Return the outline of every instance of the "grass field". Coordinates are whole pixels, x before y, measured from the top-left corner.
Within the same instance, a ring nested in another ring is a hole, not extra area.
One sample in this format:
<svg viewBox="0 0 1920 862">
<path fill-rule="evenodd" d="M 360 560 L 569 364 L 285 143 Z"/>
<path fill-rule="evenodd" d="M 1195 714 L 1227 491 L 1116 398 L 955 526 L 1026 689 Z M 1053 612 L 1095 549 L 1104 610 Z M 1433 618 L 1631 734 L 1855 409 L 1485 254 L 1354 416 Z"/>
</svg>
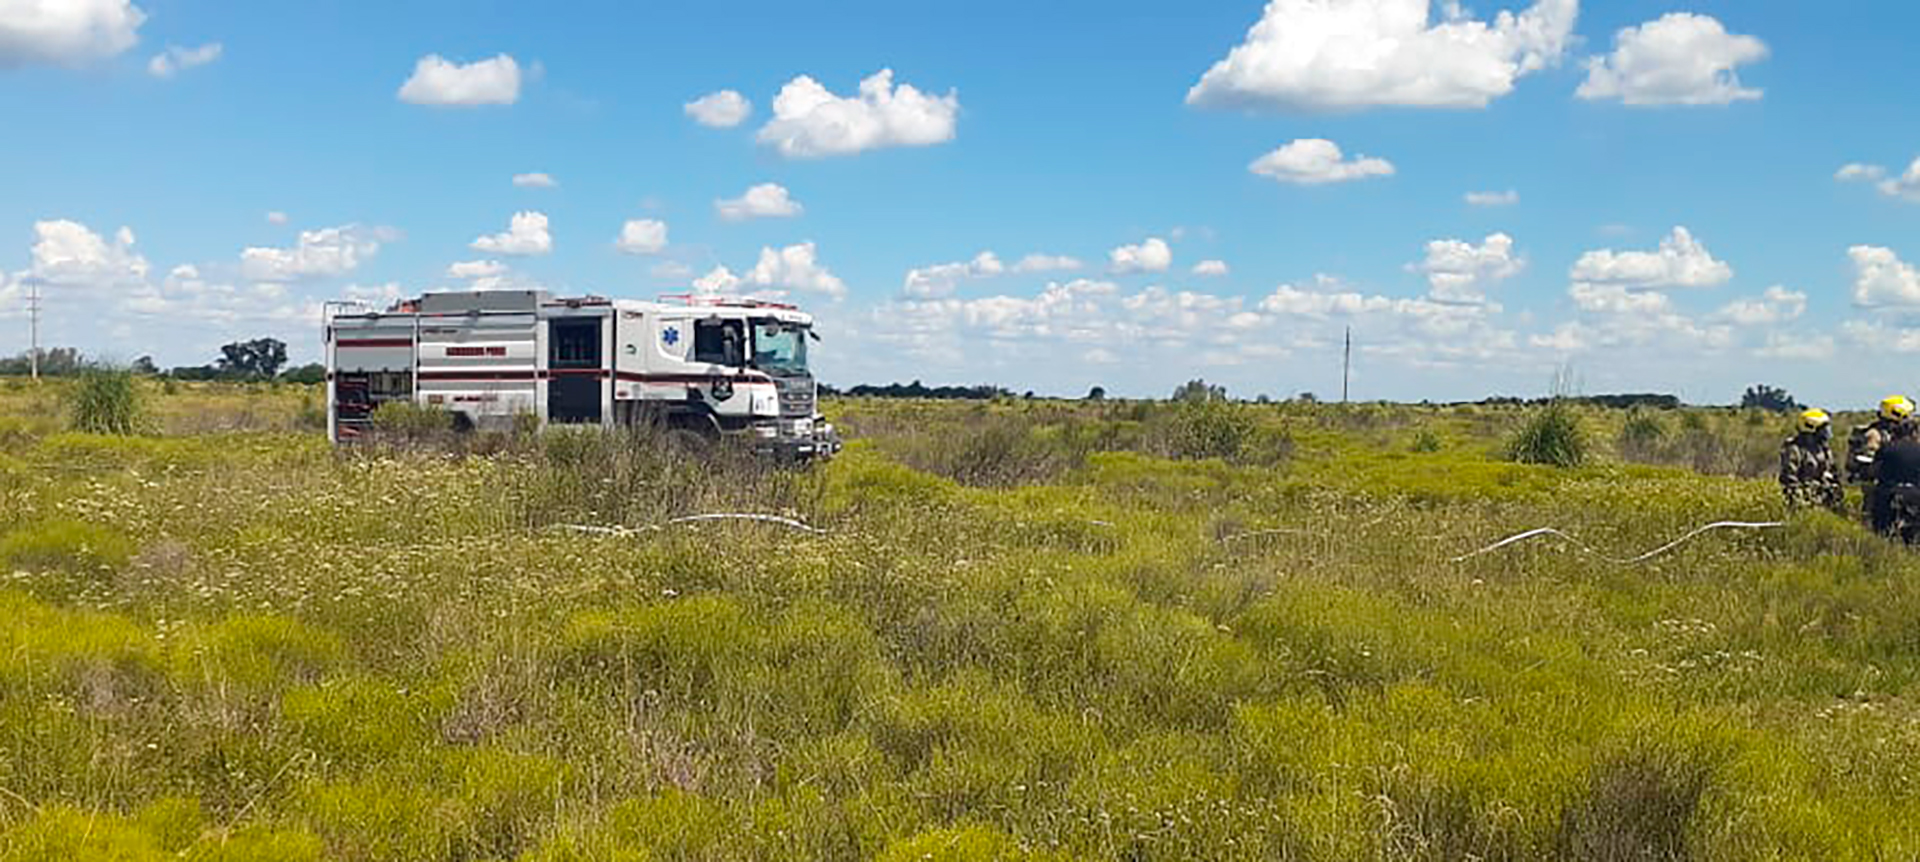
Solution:
<svg viewBox="0 0 1920 862">
<path fill-rule="evenodd" d="M 1783 517 L 1769 472 L 1783 422 L 1737 411 L 1579 414 L 1596 456 L 1577 469 L 1507 463 L 1501 452 L 1529 414 L 1520 408 L 843 401 L 828 411 L 857 438 L 839 460 L 810 472 L 776 472 L 736 458 L 675 463 L 637 439 L 575 434 L 489 442 L 485 456 L 400 444 L 335 454 L 314 425 L 314 393 L 294 387 L 147 386 L 146 435 L 96 436 L 66 431 L 58 387 L 0 382 L 0 840 L 5 859 L 152 860 L 1266 860 L 1920 859 L 1920 563 L 1840 517 L 1802 514 L 1781 530 L 1713 533 L 1642 565 L 1622 566 L 1548 539 L 1455 563 L 1450 559 L 1527 528 L 1555 526 L 1614 558 L 1640 553 L 1707 521 Z M 650 527 L 682 514 L 783 514 L 825 532 L 740 521 Z"/>
</svg>

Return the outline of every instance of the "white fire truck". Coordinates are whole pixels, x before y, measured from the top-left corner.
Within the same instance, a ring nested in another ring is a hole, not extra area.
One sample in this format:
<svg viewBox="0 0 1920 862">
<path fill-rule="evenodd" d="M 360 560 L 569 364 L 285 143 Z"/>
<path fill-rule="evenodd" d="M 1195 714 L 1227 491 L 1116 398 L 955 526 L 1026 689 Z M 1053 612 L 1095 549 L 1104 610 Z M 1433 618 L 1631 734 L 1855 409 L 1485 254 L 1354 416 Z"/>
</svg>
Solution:
<svg viewBox="0 0 1920 862">
<path fill-rule="evenodd" d="M 591 297 L 556 298 L 541 290 L 430 292 L 382 310 L 329 310 L 325 325 L 329 434 L 337 444 L 366 434 L 374 410 L 388 401 L 410 401 L 451 411 L 456 429 L 506 429 L 530 415 L 543 427 L 554 424 L 615 426 L 657 422 L 677 439 L 709 441 L 724 435 L 745 436 L 766 453 L 804 458 L 832 456 L 840 441 L 816 409 L 816 384 L 806 362 L 813 318 L 791 305 L 749 299 L 679 296 L 652 302 Z"/>
</svg>

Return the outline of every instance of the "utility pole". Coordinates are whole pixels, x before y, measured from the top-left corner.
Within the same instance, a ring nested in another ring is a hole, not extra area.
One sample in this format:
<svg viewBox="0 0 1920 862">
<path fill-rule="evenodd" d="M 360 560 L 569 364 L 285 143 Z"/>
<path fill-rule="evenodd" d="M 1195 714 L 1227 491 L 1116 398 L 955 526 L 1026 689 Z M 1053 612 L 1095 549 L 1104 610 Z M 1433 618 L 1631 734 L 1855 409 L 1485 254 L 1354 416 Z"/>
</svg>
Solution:
<svg viewBox="0 0 1920 862">
<path fill-rule="evenodd" d="M 40 282 L 38 278 L 30 276 L 25 281 L 28 291 L 26 301 L 30 323 L 30 372 L 32 380 L 38 381 L 40 351 L 39 340 L 39 324 L 41 307 Z"/>
<path fill-rule="evenodd" d="M 1343 356 L 1342 403 L 1349 403 L 1349 392 L 1352 345 L 1351 327 L 1347 326 L 1345 332 L 1345 338 Z"/>
</svg>

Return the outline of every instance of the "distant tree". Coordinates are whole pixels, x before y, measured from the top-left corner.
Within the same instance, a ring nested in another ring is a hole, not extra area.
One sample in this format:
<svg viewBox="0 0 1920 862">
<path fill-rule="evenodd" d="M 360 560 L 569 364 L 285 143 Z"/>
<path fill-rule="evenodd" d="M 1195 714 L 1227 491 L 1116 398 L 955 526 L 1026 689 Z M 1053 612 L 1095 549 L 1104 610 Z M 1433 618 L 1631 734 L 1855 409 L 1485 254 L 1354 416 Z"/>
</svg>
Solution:
<svg viewBox="0 0 1920 862">
<path fill-rule="evenodd" d="M 1743 409 L 1759 409 L 1774 412 L 1791 412 L 1801 408 L 1797 401 L 1784 389 L 1764 384 L 1757 384 L 1748 388 L 1743 395 L 1740 405 Z"/>
<path fill-rule="evenodd" d="M 318 363 L 313 363 L 289 369 L 281 373 L 280 379 L 286 382 L 300 384 L 316 384 L 326 381 L 326 371 L 324 366 Z"/>
<path fill-rule="evenodd" d="M 1255 403 L 1263 405 L 1271 404 L 1273 400 L 1267 393 L 1259 393 L 1255 399 Z"/>
<path fill-rule="evenodd" d="M 1310 391 L 1304 391 L 1297 396 L 1296 400 L 1304 404 L 1316 404 L 1320 401 L 1316 394 Z"/>
<path fill-rule="evenodd" d="M 1172 395 L 1172 400 L 1183 402 L 1197 402 L 1222 401 L 1227 399 L 1227 393 L 1224 386 L 1211 385 L 1202 379 L 1195 379 L 1176 388 Z"/>
<path fill-rule="evenodd" d="M 1096 385 L 1091 388 L 1086 396 L 1086 400 L 1093 401 L 1101 401 L 1106 399 L 1107 393 L 1104 387 Z"/>
<path fill-rule="evenodd" d="M 167 376 L 175 380 L 188 381 L 200 381 L 215 380 L 223 377 L 223 371 L 211 365 L 203 365 L 201 366 L 183 366 L 172 368 L 167 372 Z"/>
<path fill-rule="evenodd" d="M 265 379 L 272 379 L 287 360 L 285 343 L 273 338 L 259 338 L 248 341 L 230 343 L 221 347 L 221 356 L 216 361 L 216 366 L 223 376 Z"/>
<path fill-rule="evenodd" d="M 144 355 L 134 360 L 129 369 L 133 374 L 145 376 L 157 375 L 160 371 L 151 356 Z"/>
<path fill-rule="evenodd" d="M 89 362 L 76 348 L 42 348 L 39 353 L 39 373 L 43 376 L 59 377 L 77 374 L 89 367 Z M 15 357 L 0 359 L 0 374 L 13 375 L 25 375 L 31 373 L 33 366 L 31 351 L 23 351 Z"/>
</svg>

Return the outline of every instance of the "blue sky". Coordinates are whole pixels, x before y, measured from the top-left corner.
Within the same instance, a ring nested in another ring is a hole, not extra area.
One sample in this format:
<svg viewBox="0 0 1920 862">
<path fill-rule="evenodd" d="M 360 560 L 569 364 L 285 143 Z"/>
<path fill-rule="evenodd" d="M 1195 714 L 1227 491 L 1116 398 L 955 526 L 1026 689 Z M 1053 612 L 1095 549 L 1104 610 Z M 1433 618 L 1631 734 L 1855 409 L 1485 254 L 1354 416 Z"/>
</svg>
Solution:
<svg viewBox="0 0 1920 862">
<path fill-rule="evenodd" d="M 27 285 L 46 295 L 45 341 L 123 358 L 152 353 L 165 365 L 206 361 L 224 340 L 275 333 L 302 359 L 317 354 L 318 301 L 500 283 L 640 298 L 689 287 L 788 295 L 817 313 L 826 340 L 816 362 L 827 381 L 993 382 L 1019 390 L 1160 394 L 1192 376 L 1223 382 L 1237 395 L 1337 392 L 1339 333 L 1356 330 L 1356 395 L 1414 400 L 1541 392 L 1557 366 L 1571 365 L 1589 391 L 1660 391 L 1720 402 L 1763 380 L 1836 405 L 1897 391 L 1920 339 L 1904 335 L 1920 296 L 1920 116 L 1910 95 L 1920 7 L 1892 1 L 1849 3 L 1845 16 L 1802 2 L 1465 2 L 1302 0 L 1203 3 L 595 3 L 217 4 L 179 0 L 57 0 L 55 18 L 0 0 L 0 273 L 0 353 L 25 349 Z M 838 102 L 771 127 L 777 95 L 806 75 Z M 697 123 L 687 103 L 725 89 L 742 95 L 752 111 L 731 128 Z M 717 203 L 769 183 L 785 190 L 739 218 L 724 218 Z M 400 94 L 429 56 L 454 64 L 443 77 Z M 880 128 L 818 153 L 848 116 Z M 859 100 L 860 82 L 890 68 L 884 103 Z M 1075 259 L 1079 267 L 1016 271 L 1029 254 Z M 547 224 L 491 243 L 522 212 Z M 1512 191 L 1518 202 L 1476 207 L 1464 195 Z M 615 244 L 629 220 L 651 223 L 624 251 Z M 551 177 L 551 188 L 515 185 L 532 172 Z M 1224 262 L 1226 275 L 1194 273 L 1201 261 Z"/>
</svg>

